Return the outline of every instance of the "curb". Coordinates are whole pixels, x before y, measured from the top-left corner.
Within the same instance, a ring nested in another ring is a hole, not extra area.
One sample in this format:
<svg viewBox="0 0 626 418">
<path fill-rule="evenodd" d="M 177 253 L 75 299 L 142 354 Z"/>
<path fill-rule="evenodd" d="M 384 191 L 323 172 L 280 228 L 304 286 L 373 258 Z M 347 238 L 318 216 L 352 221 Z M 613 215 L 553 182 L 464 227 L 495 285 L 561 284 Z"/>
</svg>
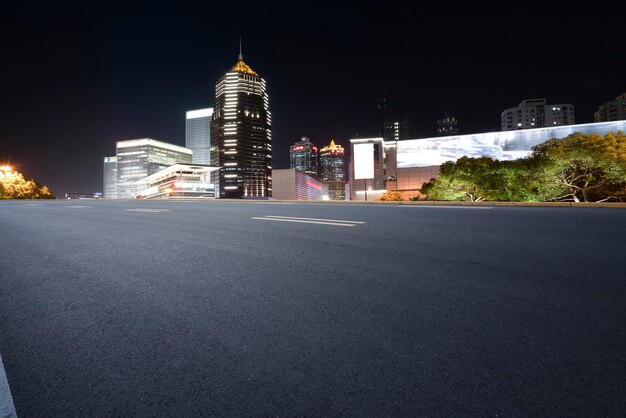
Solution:
<svg viewBox="0 0 626 418">
<path fill-rule="evenodd" d="M 13 402 L 5 371 L 3 365 L 1 355 L 0 357 L 0 418 L 17 418 L 17 416 Z"/>
</svg>

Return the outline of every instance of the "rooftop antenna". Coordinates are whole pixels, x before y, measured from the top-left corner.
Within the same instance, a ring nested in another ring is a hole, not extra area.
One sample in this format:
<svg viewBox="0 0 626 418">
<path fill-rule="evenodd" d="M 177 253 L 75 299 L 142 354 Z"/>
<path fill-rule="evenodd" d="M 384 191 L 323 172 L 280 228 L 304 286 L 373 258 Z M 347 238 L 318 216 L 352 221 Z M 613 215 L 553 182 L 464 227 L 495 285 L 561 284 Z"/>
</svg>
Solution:
<svg viewBox="0 0 626 418">
<path fill-rule="evenodd" d="M 242 47 L 242 39 L 240 35 L 239 40 L 239 54 L 238 58 L 241 62 L 243 60 Z"/>
</svg>

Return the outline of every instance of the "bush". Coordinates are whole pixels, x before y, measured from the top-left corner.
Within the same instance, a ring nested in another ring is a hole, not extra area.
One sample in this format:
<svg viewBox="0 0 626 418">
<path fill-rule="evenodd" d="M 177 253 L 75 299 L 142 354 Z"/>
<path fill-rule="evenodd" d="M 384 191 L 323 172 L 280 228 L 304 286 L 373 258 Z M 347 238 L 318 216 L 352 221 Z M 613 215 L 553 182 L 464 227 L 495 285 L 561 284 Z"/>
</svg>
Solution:
<svg viewBox="0 0 626 418">
<path fill-rule="evenodd" d="M 395 191 L 388 191 L 379 197 L 374 200 L 376 201 L 407 201 L 404 197 L 401 192 Z"/>
</svg>

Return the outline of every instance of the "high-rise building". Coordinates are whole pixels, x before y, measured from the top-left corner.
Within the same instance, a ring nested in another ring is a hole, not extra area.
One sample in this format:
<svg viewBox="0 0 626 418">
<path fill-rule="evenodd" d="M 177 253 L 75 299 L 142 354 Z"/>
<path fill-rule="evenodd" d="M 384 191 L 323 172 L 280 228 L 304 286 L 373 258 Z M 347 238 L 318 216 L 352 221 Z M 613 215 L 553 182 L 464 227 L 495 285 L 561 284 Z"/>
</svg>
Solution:
<svg viewBox="0 0 626 418">
<path fill-rule="evenodd" d="M 319 152 L 317 146 L 311 142 L 309 137 L 302 137 L 301 140 L 290 147 L 290 168 L 307 174 L 315 177 L 319 176 L 319 168 L 318 159 Z"/>
<path fill-rule="evenodd" d="M 519 106 L 504 110 L 501 114 L 501 127 L 502 131 L 526 129 L 571 125 L 575 123 L 574 108 L 573 104 L 547 104 L 546 98 L 540 99 L 526 99 L 521 102 Z"/>
<path fill-rule="evenodd" d="M 383 128 L 383 138 L 387 141 L 391 141 L 404 140 L 410 138 L 410 132 L 409 115 L 405 113 L 400 115 L 390 115 L 385 113 L 383 116 L 384 123 Z"/>
<path fill-rule="evenodd" d="M 113 199 L 117 198 L 117 156 L 112 156 L 110 157 L 104 157 L 103 182 L 103 198 Z"/>
<path fill-rule="evenodd" d="M 626 120 L 626 93 L 625 93 L 615 98 L 615 100 L 606 103 L 600 106 L 598 110 L 594 114 L 594 122 L 602 122 L 622 120 Z"/>
<path fill-rule="evenodd" d="M 334 140 L 331 140 L 330 145 L 323 147 L 320 151 L 320 172 L 322 181 L 328 186 L 328 191 L 330 200 L 345 200 L 345 171 L 344 148 L 340 145 L 335 144 Z"/>
<path fill-rule="evenodd" d="M 177 163 L 188 164 L 192 164 L 192 150 L 176 145 L 148 138 L 116 142 L 117 176 L 116 180 L 117 184 L 117 198 L 132 198 L 136 197 L 138 190 L 138 181 L 167 167 Z"/>
<path fill-rule="evenodd" d="M 194 164 L 210 165 L 210 152 L 211 144 L 210 140 L 212 115 L 213 115 L 213 108 L 206 108 L 204 109 L 192 110 L 186 112 L 186 123 L 185 146 L 193 151 L 192 159 Z"/>
<path fill-rule="evenodd" d="M 261 77 L 246 64 L 240 50 L 239 59 L 229 72 L 219 79 L 216 85 L 215 104 L 211 132 L 211 165 L 220 167 L 217 182 L 220 198 L 272 197 L 272 182 L 271 178 L 272 160 L 271 114 L 269 108 L 269 99 L 265 80 Z"/>
<path fill-rule="evenodd" d="M 457 119 L 451 115 L 449 111 L 445 111 L 444 116 L 442 119 L 437 120 L 437 129 L 439 136 L 447 136 L 458 135 L 459 131 Z"/>
</svg>

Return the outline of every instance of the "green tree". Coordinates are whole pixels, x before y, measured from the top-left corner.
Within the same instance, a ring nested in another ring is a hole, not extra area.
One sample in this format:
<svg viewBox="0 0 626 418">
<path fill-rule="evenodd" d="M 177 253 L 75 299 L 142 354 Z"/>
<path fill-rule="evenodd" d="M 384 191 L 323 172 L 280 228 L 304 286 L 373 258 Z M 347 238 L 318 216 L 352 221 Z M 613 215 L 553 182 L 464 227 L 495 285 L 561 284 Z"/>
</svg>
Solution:
<svg viewBox="0 0 626 418">
<path fill-rule="evenodd" d="M 620 131 L 616 133 L 609 133 L 603 136 L 596 134 L 586 134 L 575 133 L 563 139 L 552 139 L 533 148 L 532 158 L 537 164 L 536 168 L 544 182 L 543 186 L 545 190 L 552 193 L 551 200 L 568 200 L 590 202 L 622 199 L 626 195 L 624 190 L 626 186 L 626 135 Z"/>
<path fill-rule="evenodd" d="M 422 186 L 421 193 L 427 195 L 429 199 L 440 200 L 468 200 L 474 202 L 479 202 L 485 200 L 495 200 L 503 192 L 505 185 L 498 171 L 499 167 L 498 162 L 486 157 L 476 159 L 463 157 L 454 162 L 450 161 L 441 165 L 439 176 Z"/>
</svg>

